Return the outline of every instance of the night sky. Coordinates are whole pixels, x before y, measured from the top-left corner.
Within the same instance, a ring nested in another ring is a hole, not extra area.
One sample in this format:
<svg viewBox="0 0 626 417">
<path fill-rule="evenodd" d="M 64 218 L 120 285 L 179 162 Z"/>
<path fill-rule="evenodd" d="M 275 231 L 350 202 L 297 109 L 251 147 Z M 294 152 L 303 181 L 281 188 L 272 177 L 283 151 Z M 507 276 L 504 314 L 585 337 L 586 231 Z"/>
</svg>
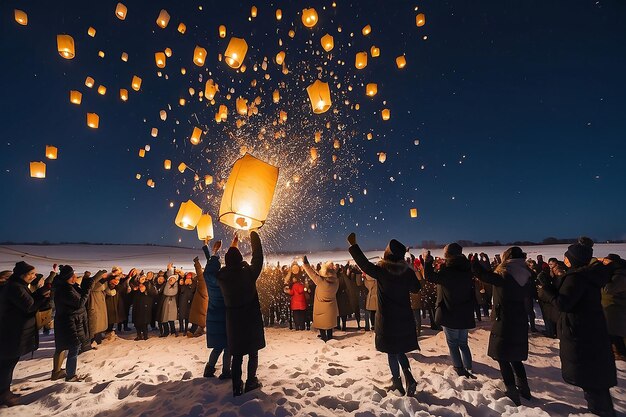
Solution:
<svg viewBox="0 0 626 417">
<path fill-rule="evenodd" d="M 524 2 L 480 1 L 349 1 L 271 2 L 125 1 L 129 13 L 123 22 L 113 15 L 117 1 L 76 1 L 40 2 L 7 0 L 0 5 L 0 87 L 2 92 L 0 134 L 0 184 L 5 201 L 1 208 L 0 241 L 101 242 L 199 246 L 196 232 L 179 229 L 173 222 L 179 204 L 190 198 L 216 218 L 222 191 L 218 187 L 245 145 L 251 154 L 280 166 L 281 175 L 271 215 L 261 233 L 271 250 L 345 248 L 345 235 L 354 230 L 365 247 L 382 247 L 392 237 L 414 246 L 425 240 L 511 241 L 587 235 L 600 239 L 626 239 L 626 3 L 620 1 Z M 305 88 L 318 78 L 331 83 L 332 108 L 322 115 L 312 114 Z M 243 74 L 218 61 L 231 36 L 246 38 L 249 48 Z M 263 98 L 256 116 L 237 116 L 233 105 L 237 97 Z M 76 45 L 76 58 L 66 61 L 56 51 L 56 34 L 72 34 Z M 382 53 L 361 70 L 354 68 L 355 53 L 377 45 Z M 209 78 L 221 87 L 213 105 L 197 97 Z M 316 7 L 320 22 L 312 29 L 304 28 L 300 17 L 303 7 Z M 46 179 L 29 177 L 29 161 L 47 162 Z M 156 68 L 154 54 L 169 47 L 174 53 L 163 70 Z M 208 49 L 206 64 L 201 68 L 191 62 L 196 44 Z M 329 54 L 322 50 L 319 38 L 328 32 L 334 36 L 335 47 Z M 194 125 L 206 131 L 201 144 L 193 147 L 188 140 Z M 213 118 L 220 103 L 229 108 L 228 121 L 217 124 Z M 97 112 L 101 118 L 98 130 L 86 127 L 86 112 Z M 172 16 L 166 29 L 159 28 L 155 21 L 162 7 Z M 12 16 L 15 8 L 28 12 L 28 26 L 20 26 Z M 44 159 L 47 143 L 59 147 L 58 160 Z M 278 51 L 285 51 L 288 75 L 273 60 Z M 70 89 L 84 93 L 80 106 L 69 103 Z M 320 160 L 312 165 L 308 159 L 310 146 L 319 147 Z M 200 174 L 198 182 L 190 169 L 181 175 L 175 168 L 182 161 Z M 378 95 L 365 97 L 365 83 L 378 83 Z M 143 79 L 139 93 L 130 89 L 133 74 Z M 215 237 L 224 238 L 233 230 L 217 224 Z M 394 57 L 406 54 L 407 66 L 398 70 Z M 286 124 L 275 124 L 280 109 L 289 114 Z M 426 14 L 426 26 L 416 27 L 415 14 Z M 389 107 L 392 119 L 382 122 L 379 110 Z M 93 90 L 83 85 L 87 75 L 97 80 Z M 120 101 L 119 88 L 129 89 L 129 101 Z M 218 37 L 218 25 L 227 25 L 226 39 Z M 280 89 L 281 102 L 272 103 L 272 90 Z M 204 186 L 204 174 L 214 175 L 215 184 Z M 172 159 L 172 171 L 163 170 L 163 159 Z M 322 131 L 322 143 L 314 144 L 314 131 Z M 258 17 L 249 19 L 251 5 L 258 6 Z M 138 149 L 151 145 L 145 158 L 139 158 Z M 370 36 L 360 34 L 366 23 L 373 27 Z M 418 219 L 409 218 L 410 207 L 419 209 Z M 176 30 L 181 21 L 188 27 L 184 36 Z M 95 92 L 99 84 L 107 86 L 106 96 Z M 378 162 L 377 152 L 386 152 L 386 163 Z M 98 31 L 93 39 L 86 32 L 91 25 Z M 282 21 L 275 20 L 275 9 L 282 9 Z M 239 118 L 247 122 L 240 130 L 234 125 Z M 160 130 L 156 139 L 149 135 L 153 126 Z M 120 59 L 121 52 L 129 53 L 128 63 Z M 146 185 L 147 178 L 156 181 L 153 189 Z M 340 149 L 333 149 L 334 138 L 340 142 Z M 167 121 L 158 117 L 166 109 Z"/>
</svg>

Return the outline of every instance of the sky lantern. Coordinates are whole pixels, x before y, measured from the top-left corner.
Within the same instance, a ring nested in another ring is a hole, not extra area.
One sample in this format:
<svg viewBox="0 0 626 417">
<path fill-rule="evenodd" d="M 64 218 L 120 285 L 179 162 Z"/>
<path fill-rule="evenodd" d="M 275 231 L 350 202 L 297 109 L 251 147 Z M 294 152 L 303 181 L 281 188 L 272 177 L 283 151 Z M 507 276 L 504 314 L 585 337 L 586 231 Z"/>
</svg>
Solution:
<svg viewBox="0 0 626 417">
<path fill-rule="evenodd" d="M 198 238 L 201 241 L 213 239 L 214 235 L 212 217 L 208 214 L 202 214 L 200 219 L 196 227 Z"/>
<path fill-rule="evenodd" d="M 380 55 L 380 48 L 376 47 L 377 46 L 372 46 L 370 49 L 371 56 L 374 57 L 379 57 Z"/>
<path fill-rule="evenodd" d="M 120 89 L 120 99 L 123 101 L 127 101 L 128 99 L 128 90 L 126 89 Z"/>
<path fill-rule="evenodd" d="M 372 29 L 371 27 L 372 26 L 368 24 L 362 28 L 362 32 L 363 36 L 366 36 L 370 34 Z"/>
<path fill-rule="evenodd" d="M 207 81 L 205 85 L 205 89 L 204 93 L 205 97 L 209 100 L 213 100 L 216 93 L 218 89 L 218 86 L 214 83 L 212 79 L 207 80 Z"/>
<path fill-rule="evenodd" d="M 139 91 L 141 87 L 142 79 L 139 77 L 135 75 L 136 76 L 133 76 L 131 84 L 132 89 L 136 91 Z"/>
<path fill-rule="evenodd" d="M 159 115 L 161 120 L 164 121 L 167 119 L 167 112 L 164 110 L 160 110 Z"/>
<path fill-rule="evenodd" d="M 247 106 L 247 101 L 241 97 L 238 97 L 236 101 L 236 106 L 237 112 L 241 115 L 246 115 L 248 111 Z"/>
<path fill-rule="evenodd" d="M 70 93 L 70 102 L 77 105 L 80 105 L 82 101 L 82 93 L 78 91 L 75 90 L 71 90 Z"/>
<path fill-rule="evenodd" d="M 334 39 L 332 35 L 328 34 L 325 34 L 320 40 L 322 46 L 325 51 L 327 52 L 331 51 L 334 47 Z"/>
<path fill-rule="evenodd" d="M 26 26 L 28 22 L 28 18 L 27 13 L 23 11 L 18 9 L 14 9 L 14 15 L 15 21 L 19 24 L 23 26 Z"/>
<path fill-rule="evenodd" d="M 102 85 L 100 85 L 97 90 L 97 92 L 101 95 L 105 95 L 106 93 L 106 87 Z"/>
<path fill-rule="evenodd" d="M 204 64 L 207 53 L 206 49 L 199 46 L 196 46 L 194 50 L 194 54 L 193 61 L 197 66 L 203 66 Z"/>
<path fill-rule="evenodd" d="M 98 114 L 94 113 L 87 113 L 87 124 L 90 128 L 97 129 L 99 126 L 99 118 Z"/>
<path fill-rule="evenodd" d="M 74 39 L 70 35 L 64 34 L 58 34 L 57 37 L 57 46 L 58 52 L 63 58 L 68 59 L 73 59 L 75 56 L 75 52 Z"/>
<path fill-rule="evenodd" d="M 141 150 L 140 148 L 138 154 L 140 158 L 144 158 L 145 156 L 145 151 L 146 153 L 145 149 L 141 148 Z"/>
<path fill-rule="evenodd" d="M 302 12 L 302 22 L 304 26 L 308 28 L 312 28 L 317 24 L 318 20 L 318 15 L 315 9 L 313 8 L 309 8 L 307 9 L 303 9 Z"/>
<path fill-rule="evenodd" d="M 226 26 L 224 25 L 220 25 L 218 29 L 219 37 L 221 38 L 225 38 L 226 36 Z"/>
<path fill-rule="evenodd" d="M 105 55 L 104 51 L 100 51 L 99 50 L 98 55 L 100 58 L 104 58 L 105 56 Z"/>
<path fill-rule="evenodd" d="M 40 161 L 39 162 L 33 161 L 34 162 L 30 162 L 30 176 L 33 178 L 45 178 L 46 174 L 46 165 L 44 162 Z"/>
<path fill-rule="evenodd" d="M 341 198 L 343 199 L 340 199 L 340 205 L 343 206 L 345 205 L 345 199 Z"/>
<path fill-rule="evenodd" d="M 170 170 L 171 168 L 171 164 L 172 166 L 171 160 L 167 159 L 165 160 L 164 161 L 164 169 L 166 170 Z"/>
<path fill-rule="evenodd" d="M 183 22 L 179 23 L 179 24 L 177 29 L 179 33 L 184 34 L 186 31 L 186 26 Z"/>
<path fill-rule="evenodd" d="M 168 58 L 172 56 L 172 49 L 168 47 L 166 49 L 165 47 L 164 53 Z"/>
<path fill-rule="evenodd" d="M 92 27 L 89 27 L 87 32 L 90 37 L 95 37 L 96 33 L 96 29 Z"/>
<path fill-rule="evenodd" d="M 318 114 L 324 113 L 331 107 L 332 103 L 330 93 L 330 89 L 328 83 L 323 82 L 320 80 L 316 80 L 314 83 L 307 87 L 307 91 L 311 104 L 313 113 Z"/>
<path fill-rule="evenodd" d="M 282 18 L 282 11 L 281 9 L 277 9 L 275 13 L 276 20 L 280 21 Z"/>
<path fill-rule="evenodd" d="M 284 61 L 285 57 L 285 53 L 284 51 L 280 51 L 276 56 L 275 58 L 276 62 L 278 65 L 282 65 Z"/>
<path fill-rule="evenodd" d="M 57 147 L 50 145 L 46 145 L 45 151 L 46 157 L 47 158 L 51 160 L 56 160 L 57 158 L 58 151 Z"/>
<path fill-rule="evenodd" d="M 371 97 L 375 96 L 377 93 L 377 84 L 375 83 L 368 83 L 366 86 L 366 94 Z"/>
<path fill-rule="evenodd" d="M 294 38 L 295 34 L 295 31 L 293 30 L 289 30 L 288 35 L 290 38 Z"/>
<path fill-rule="evenodd" d="M 245 40 L 241 38 L 232 37 L 224 54 L 225 60 L 228 65 L 232 68 L 236 69 L 240 67 L 246 55 L 248 48 L 248 46 Z"/>
<path fill-rule="evenodd" d="M 166 58 L 165 53 L 161 52 L 157 52 L 156 54 L 155 52 L 155 62 L 157 67 L 160 68 L 164 68 L 166 64 Z"/>
<path fill-rule="evenodd" d="M 258 10 L 256 6 L 252 6 L 251 9 L 251 17 L 253 18 L 257 17 L 257 14 Z"/>
<path fill-rule="evenodd" d="M 370 132 L 368 132 L 366 136 L 367 138 L 367 140 L 372 140 L 373 138 L 373 134 Z"/>
<path fill-rule="evenodd" d="M 168 12 L 164 9 L 162 9 L 159 14 L 156 21 L 157 25 L 162 28 L 166 28 L 169 22 L 170 18 L 170 16 Z"/>
<path fill-rule="evenodd" d="M 384 152 L 380 152 L 378 155 L 378 159 L 380 163 L 384 163 L 386 160 L 386 153 Z"/>
<path fill-rule="evenodd" d="M 228 110 L 227 106 L 222 104 L 222 105 L 219 106 L 218 114 L 219 114 L 221 120 L 224 121 L 227 119 L 228 114 Z"/>
<path fill-rule="evenodd" d="M 202 215 L 202 210 L 192 200 L 188 200 L 188 201 L 181 203 L 179 210 L 175 219 L 175 224 L 179 227 L 186 230 L 193 230 L 198 223 Z"/>
<path fill-rule="evenodd" d="M 321 141 L 321 133 L 320 131 L 316 131 L 314 137 L 315 143 L 320 143 Z"/>
<path fill-rule="evenodd" d="M 396 64 L 399 69 L 401 69 L 405 67 L 406 65 L 406 57 L 403 55 L 401 55 L 396 58 Z"/>
<path fill-rule="evenodd" d="M 193 145 L 197 145 L 200 143 L 200 139 L 202 134 L 202 130 L 200 128 L 196 127 L 195 126 L 190 137 L 190 141 Z"/>
<path fill-rule="evenodd" d="M 154 180 L 150 179 L 148 179 L 146 183 L 148 187 L 153 188 L 155 187 L 155 184 Z"/>
<path fill-rule="evenodd" d="M 311 147 L 310 150 L 310 156 L 312 161 L 313 161 L 317 160 L 318 156 L 318 151 L 316 147 Z"/>
<path fill-rule="evenodd" d="M 187 165 L 183 162 L 182 162 L 178 165 L 178 169 L 180 173 L 184 173 L 187 167 Z"/>
<path fill-rule="evenodd" d="M 127 13 L 127 7 L 123 4 L 121 2 L 119 3 L 118 3 L 116 7 L 115 14 L 120 20 L 125 20 Z"/>
<path fill-rule="evenodd" d="M 211 185 L 213 182 L 213 177 L 210 175 L 205 175 L 204 181 L 205 183 L 205 185 Z"/>
<path fill-rule="evenodd" d="M 363 51 L 362 52 L 358 52 L 355 57 L 355 67 L 358 69 L 362 69 L 366 67 L 367 65 L 367 52 Z"/>
<path fill-rule="evenodd" d="M 413 218 L 417 218 L 418 216 L 418 212 L 417 208 L 411 208 L 410 211 L 410 217 Z"/>
<path fill-rule="evenodd" d="M 334 149 L 340 149 L 340 141 L 338 139 L 334 139 L 333 145 Z"/>
<path fill-rule="evenodd" d="M 278 103 L 280 100 L 280 94 L 278 89 L 275 89 L 272 95 L 273 101 L 274 103 Z"/>
<path fill-rule="evenodd" d="M 282 110 L 279 113 L 279 118 L 282 123 L 286 122 L 288 118 L 288 113 L 286 111 Z"/>
<path fill-rule="evenodd" d="M 154 127 L 151 130 L 151 136 L 153 137 L 157 137 L 158 133 L 158 128 Z"/>
<path fill-rule="evenodd" d="M 235 162 L 225 186 L 219 212 L 219 221 L 234 228 L 246 230 L 260 228 L 265 222 L 269 213 L 279 175 L 279 169 L 250 155 L 246 154 Z"/>
<path fill-rule="evenodd" d="M 125 52 L 124 51 L 121 55 L 121 60 L 125 62 L 129 61 L 128 60 L 128 54 Z"/>
<path fill-rule="evenodd" d="M 383 109 L 381 112 L 381 116 L 384 121 L 385 119 L 385 121 L 390 119 L 390 110 L 388 109 Z"/>
<path fill-rule="evenodd" d="M 416 25 L 417 27 L 421 27 L 425 25 L 426 19 L 424 14 L 422 13 L 418 13 L 420 14 L 416 15 Z"/>
</svg>

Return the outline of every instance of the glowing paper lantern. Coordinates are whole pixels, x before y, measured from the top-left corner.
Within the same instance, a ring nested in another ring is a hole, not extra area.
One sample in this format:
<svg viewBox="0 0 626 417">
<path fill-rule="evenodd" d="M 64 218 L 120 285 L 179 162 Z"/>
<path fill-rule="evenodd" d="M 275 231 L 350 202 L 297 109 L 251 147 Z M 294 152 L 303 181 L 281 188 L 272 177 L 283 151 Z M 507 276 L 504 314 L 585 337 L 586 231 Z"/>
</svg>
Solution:
<svg viewBox="0 0 626 417">
<path fill-rule="evenodd" d="M 340 148 L 340 144 L 339 140 L 335 139 L 333 145 L 334 149 L 338 149 Z"/>
<path fill-rule="evenodd" d="M 96 29 L 92 27 L 89 27 L 88 30 L 88 35 L 91 37 L 95 37 L 96 33 Z"/>
<path fill-rule="evenodd" d="M 200 128 L 196 127 L 194 127 L 192 134 L 190 138 L 190 142 L 194 145 L 198 145 L 200 143 L 200 139 L 202 134 L 202 130 Z"/>
<path fill-rule="evenodd" d="M 178 169 L 180 173 L 184 173 L 184 171 L 185 171 L 187 167 L 185 163 L 183 162 L 181 162 L 178 167 Z"/>
<path fill-rule="evenodd" d="M 46 166 L 44 162 L 38 162 L 32 161 L 34 162 L 30 162 L 30 176 L 33 178 L 45 178 L 46 174 Z"/>
<path fill-rule="evenodd" d="M 425 25 L 425 23 L 426 19 L 424 14 L 423 13 L 419 13 L 421 14 L 416 15 L 416 25 L 417 27 L 421 27 Z"/>
<path fill-rule="evenodd" d="M 276 20 L 280 21 L 282 18 L 282 11 L 281 9 L 277 9 L 275 13 Z"/>
<path fill-rule="evenodd" d="M 202 211 L 191 199 L 186 202 L 181 203 L 179 210 L 175 219 L 175 224 L 179 227 L 186 230 L 193 230 L 198 223 L 202 215 Z"/>
<path fill-rule="evenodd" d="M 100 51 L 99 50 L 98 55 L 100 58 L 104 58 L 105 56 L 105 55 L 104 51 Z"/>
<path fill-rule="evenodd" d="M 151 131 L 151 136 L 153 137 L 157 137 L 158 133 L 158 128 L 152 128 Z"/>
<path fill-rule="evenodd" d="M 396 64 L 399 69 L 401 69 L 405 67 L 406 65 L 406 57 L 403 55 L 396 57 Z"/>
<path fill-rule="evenodd" d="M 246 100 L 240 97 L 236 100 L 236 106 L 237 112 L 241 115 L 246 115 L 248 111 L 247 106 Z"/>
<path fill-rule="evenodd" d="M 87 124 L 90 128 L 97 129 L 99 126 L 99 118 L 98 114 L 94 113 L 87 113 Z"/>
<path fill-rule="evenodd" d="M 226 183 L 220 206 L 219 221 L 234 228 L 246 230 L 260 228 L 265 222 L 269 213 L 280 169 L 247 154 L 235 162 L 230 175 Z"/>
<path fill-rule="evenodd" d="M 127 101 L 128 99 L 128 90 L 126 89 L 120 89 L 120 99 L 123 101 Z"/>
<path fill-rule="evenodd" d="M 163 121 L 165 121 L 167 118 L 167 112 L 164 110 L 160 110 L 159 115 L 160 115 L 160 119 Z"/>
<path fill-rule="evenodd" d="M 362 32 L 363 36 L 366 36 L 370 34 L 372 29 L 371 28 L 371 24 L 370 26 L 369 24 L 364 27 L 363 26 Z"/>
<path fill-rule="evenodd" d="M 121 55 L 121 60 L 125 62 L 129 61 L 128 60 L 128 54 L 125 52 L 124 51 Z"/>
<path fill-rule="evenodd" d="M 375 96 L 377 93 L 377 84 L 375 83 L 368 83 L 366 86 L 366 94 L 371 97 Z"/>
<path fill-rule="evenodd" d="M 26 26 L 28 22 L 28 18 L 27 13 L 23 11 L 18 9 L 14 9 L 14 15 L 15 21 L 19 24 L 23 26 Z"/>
<path fill-rule="evenodd" d="M 311 8 L 307 9 L 303 9 L 302 12 L 302 22 L 305 27 L 310 28 L 314 27 L 316 24 L 318 20 L 318 15 L 315 9 L 314 8 Z"/>
<path fill-rule="evenodd" d="M 186 26 L 183 22 L 179 23 L 179 24 L 177 29 L 179 33 L 184 34 L 186 31 Z"/>
<path fill-rule="evenodd" d="M 139 77 L 135 75 L 136 76 L 133 76 L 131 84 L 132 89 L 136 91 L 139 91 L 141 87 L 142 79 Z"/>
<path fill-rule="evenodd" d="M 276 62 L 278 65 L 282 65 L 284 61 L 285 56 L 285 52 L 283 51 L 282 51 L 278 53 L 275 58 Z"/>
<path fill-rule="evenodd" d="M 205 175 L 205 180 L 204 178 L 205 184 L 206 185 L 211 185 L 213 182 L 213 177 L 210 175 Z"/>
<path fill-rule="evenodd" d="M 154 188 L 155 187 L 155 183 L 152 179 L 148 179 L 146 183 L 150 188 Z"/>
<path fill-rule="evenodd" d="M 194 56 L 193 60 L 196 65 L 199 66 L 203 66 L 206 58 L 207 53 L 206 49 L 199 46 L 196 46 L 194 50 Z"/>
<path fill-rule="evenodd" d="M 288 33 L 288 35 L 290 38 L 294 38 L 295 34 L 295 31 L 294 30 L 290 30 Z"/>
<path fill-rule="evenodd" d="M 386 154 L 385 152 L 381 152 L 378 154 L 378 158 L 380 163 L 384 163 L 386 160 Z"/>
<path fill-rule="evenodd" d="M 168 47 L 169 48 L 165 48 L 164 53 L 168 58 L 172 56 L 172 49 Z"/>
<path fill-rule="evenodd" d="M 315 132 L 315 143 L 320 143 L 321 141 L 321 132 L 317 131 L 319 132 Z"/>
<path fill-rule="evenodd" d="M 145 149 L 141 148 L 138 153 L 140 158 L 144 158 L 145 156 L 145 151 L 146 153 Z"/>
<path fill-rule="evenodd" d="M 372 46 L 370 49 L 371 56 L 374 57 L 379 57 L 380 55 L 380 48 L 376 47 L 377 46 Z"/>
<path fill-rule="evenodd" d="M 169 23 L 170 17 L 169 13 L 164 9 L 162 9 L 159 14 L 157 18 L 156 22 L 159 27 L 163 28 L 167 27 L 168 23 Z"/>
<path fill-rule="evenodd" d="M 385 119 L 385 121 L 390 119 L 390 110 L 388 109 L 383 109 L 381 112 L 381 116 L 384 121 Z"/>
<path fill-rule="evenodd" d="M 70 93 L 70 102 L 74 104 L 80 105 L 82 101 L 82 93 L 78 91 L 74 90 L 71 90 Z"/>
<path fill-rule="evenodd" d="M 342 198 L 340 201 L 340 205 L 343 206 L 345 205 L 345 199 Z"/>
<path fill-rule="evenodd" d="M 127 7 L 123 4 L 121 2 L 119 3 L 118 3 L 116 7 L 115 14 L 120 20 L 125 20 L 127 13 Z"/>
<path fill-rule="evenodd" d="M 164 161 L 164 169 L 169 170 L 171 169 L 171 160 L 167 159 L 165 160 Z"/>
<path fill-rule="evenodd" d="M 246 55 L 248 49 L 248 45 L 244 39 L 233 37 L 230 41 L 224 55 L 226 63 L 232 68 L 236 69 L 240 67 Z"/>
<path fill-rule="evenodd" d="M 367 133 L 367 140 L 372 140 L 373 136 L 374 135 L 370 132 L 371 133 Z"/>
<path fill-rule="evenodd" d="M 210 79 L 206 82 L 205 86 L 205 90 L 204 93 L 205 97 L 209 100 L 213 100 L 216 93 L 218 89 L 218 86 L 214 83 L 212 79 Z"/>
<path fill-rule="evenodd" d="M 57 158 L 58 151 L 57 147 L 50 145 L 46 145 L 45 151 L 46 155 L 46 158 L 53 160 L 56 160 Z"/>
<path fill-rule="evenodd" d="M 332 35 L 328 34 L 325 34 L 320 40 L 322 46 L 325 51 L 327 52 L 331 51 L 334 47 L 334 39 Z"/>
<path fill-rule="evenodd" d="M 417 218 L 418 216 L 418 212 L 417 208 L 411 208 L 410 211 L 410 217 L 413 218 Z"/>
<path fill-rule="evenodd" d="M 288 115 L 286 111 L 281 110 L 279 113 L 279 118 L 281 122 L 286 122 L 288 117 Z"/>
<path fill-rule="evenodd" d="M 221 105 L 220 104 L 218 113 L 221 120 L 224 121 L 227 119 L 228 111 L 228 107 L 227 109 L 226 105 Z"/>
<path fill-rule="evenodd" d="M 220 25 L 218 29 L 219 37 L 221 38 L 225 38 L 226 36 L 226 29 L 225 25 Z"/>
<path fill-rule="evenodd" d="M 214 236 L 212 217 L 208 214 L 202 214 L 200 219 L 196 227 L 198 238 L 199 240 L 212 239 Z"/>
<path fill-rule="evenodd" d="M 355 67 L 358 69 L 362 69 L 366 67 L 367 65 L 367 52 L 363 51 L 362 52 L 358 52 L 355 57 Z"/>
<path fill-rule="evenodd" d="M 161 52 L 157 52 L 156 54 L 155 52 L 155 62 L 157 67 L 160 68 L 164 68 L 166 64 L 166 58 L 165 53 Z"/>
<path fill-rule="evenodd" d="M 312 160 L 315 161 L 318 157 L 318 152 L 317 148 L 313 147 L 311 147 L 310 150 L 310 155 Z"/>
<path fill-rule="evenodd" d="M 337 156 L 336 155 L 332 155 L 332 162 L 335 163 L 337 159 Z"/>
<path fill-rule="evenodd" d="M 312 109 L 315 114 L 320 114 L 325 112 L 331 107 L 332 101 L 331 103 L 330 89 L 328 83 L 325 83 L 319 80 L 317 80 L 307 88 L 307 92 L 311 103 Z"/>
<path fill-rule="evenodd" d="M 257 17 L 257 11 L 258 11 L 256 6 L 252 6 L 251 9 L 251 17 L 253 18 Z"/>
<path fill-rule="evenodd" d="M 61 34 L 57 36 L 57 48 L 59 53 L 63 58 L 68 59 L 74 59 L 75 55 L 74 39 L 69 35 Z"/>
<path fill-rule="evenodd" d="M 278 89 L 275 89 L 273 93 L 273 101 L 274 103 L 278 103 L 280 100 L 280 94 Z"/>
<path fill-rule="evenodd" d="M 106 87 L 102 85 L 100 85 L 97 90 L 100 95 L 105 95 L 106 93 Z"/>
</svg>

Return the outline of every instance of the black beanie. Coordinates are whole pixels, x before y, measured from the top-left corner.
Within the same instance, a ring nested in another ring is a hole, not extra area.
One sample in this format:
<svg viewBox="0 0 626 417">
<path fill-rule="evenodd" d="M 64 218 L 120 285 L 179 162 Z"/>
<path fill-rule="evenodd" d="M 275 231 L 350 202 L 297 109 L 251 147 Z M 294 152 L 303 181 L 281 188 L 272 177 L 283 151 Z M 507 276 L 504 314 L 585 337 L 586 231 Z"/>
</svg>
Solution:
<svg viewBox="0 0 626 417">
<path fill-rule="evenodd" d="M 35 269 L 35 267 L 26 263 L 27 262 L 21 261 L 16 263 L 15 267 L 13 269 L 13 274 L 19 277 L 26 274 Z"/>
<path fill-rule="evenodd" d="M 394 239 L 392 239 L 385 250 L 383 257 L 384 259 L 392 261 L 398 261 L 403 260 L 406 252 L 406 247 L 400 242 Z"/>
<path fill-rule="evenodd" d="M 65 265 L 61 267 L 59 274 L 59 279 L 66 281 L 74 275 L 74 271 L 72 267 L 69 265 Z"/>
<path fill-rule="evenodd" d="M 238 248 L 234 247 L 230 247 L 226 253 L 225 256 L 225 262 L 226 266 L 235 266 L 241 263 L 243 260 L 241 253 Z"/>
<path fill-rule="evenodd" d="M 451 258 L 453 257 L 462 255 L 462 246 L 457 243 L 449 243 L 444 249 L 444 258 Z"/>
<path fill-rule="evenodd" d="M 574 244 L 569 246 L 567 251 L 566 251 L 565 255 L 570 262 L 573 267 L 581 267 L 587 265 L 591 260 L 593 256 L 593 242 L 590 238 L 581 237 L 578 242 Z"/>
<path fill-rule="evenodd" d="M 519 246 L 514 246 L 510 248 L 509 247 L 510 256 L 509 254 L 509 259 L 526 259 L 527 256 Z"/>
</svg>

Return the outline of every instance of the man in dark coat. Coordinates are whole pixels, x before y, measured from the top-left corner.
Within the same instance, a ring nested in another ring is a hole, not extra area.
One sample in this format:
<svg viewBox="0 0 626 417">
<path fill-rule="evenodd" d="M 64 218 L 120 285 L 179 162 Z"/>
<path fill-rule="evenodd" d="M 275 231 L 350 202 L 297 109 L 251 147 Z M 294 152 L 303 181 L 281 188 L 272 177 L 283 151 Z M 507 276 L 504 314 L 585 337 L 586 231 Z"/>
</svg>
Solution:
<svg viewBox="0 0 626 417">
<path fill-rule="evenodd" d="M 339 288 L 336 294 L 337 303 L 339 311 L 339 315 L 337 319 L 337 330 L 346 331 L 347 321 L 347 317 L 354 312 L 350 297 L 350 286 L 347 266 L 341 266 L 337 269 L 338 271 L 337 276 L 339 280 Z"/>
<path fill-rule="evenodd" d="M 223 295 L 226 309 L 227 341 L 233 357 L 232 368 L 233 396 L 243 395 L 244 389 L 242 381 L 242 363 L 244 355 L 248 355 L 248 373 L 245 388 L 245 393 L 261 386 L 256 375 L 258 364 L 258 351 L 266 346 L 264 335 L 263 321 L 260 308 L 259 298 L 256 287 L 256 282 L 261 272 L 263 265 L 263 254 L 261 242 L 257 232 L 253 231 L 250 234 L 252 253 L 252 259 L 250 264 L 244 261 L 238 246 L 238 239 L 236 235 L 225 256 L 225 266 L 221 268 L 217 276 L 217 280 Z"/>
<path fill-rule="evenodd" d="M 188 273 L 179 279 L 179 288 L 177 304 L 178 308 L 179 330 L 184 336 L 186 334 L 189 326 L 189 316 L 194 295 L 196 290 L 197 284 L 196 280 L 193 278 L 192 273 Z"/>
<path fill-rule="evenodd" d="M 50 298 L 50 289 L 44 286 L 32 294 L 28 289 L 28 285 L 36 278 L 36 268 L 22 261 L 16 264 L 2 291 L 0 299 L 0 405 L 12 406 L 17 405 L 17 395 L 13 394 L 10 390 L 14 368 L 22 355 L 32 352 L 38 349 L 39 342 L 35 316 L 37 311 Z"/>
<path fill-rule="evenodd" d="M 420 285 L 415 273 L 404 260 L 406 248 L 403 244 L 394 239 L 390 241 L 384 253 L 382 261 L 375 265 L 370 262 L 356 243 L 356 235 L 352 233 L 347 237 L 350 245 L 349 252 L 362 272 L 377 280 L 377 290 L 378 304 L 375 319 L 375 344 L 378 351 L 387 353 L 390 368 L 392 375 L 392 384 L 389 390 L 397 390 L 404 395 L 405 391 L 400 376 L 400 366 L 405 376 L 407 388 L 406 393 L 411 396 L 415 394 L 416 382 L 411 373 L 409 362 L 405 353 L 418 349 L 417 334 L 411 306 L 409 293 L 419 291 Z"/>
<path fill-rule="evenodd" d="M 468 342 L 468 329 L 475 328 L 474 313 L 475 298 L 473 276 L 469 260 L 462 253 L 462 247 L 456 243 L 451 243 L 444 248 L 445 264 L 441 265 L 439 271 L 435 272 L 433 265 L 434 259 L 430 256 L 424 254 L 425 263 L 424 268 L 426 281 L 437 284 L 437 297 L 435 315 L 435 322 L 443 328 L 455 371 L 460 376 L 475 378 L 471 372 L 472 368 L 472 357 Z"/>
<path fill-rule="evenodd" d="M 541 299 L 552 304 L 559 312 L 559 320 L 557 326 L 560 343 L 560 353 L 563 380 L 568 383 L 582 388 L 590 412 L 602 416 L 616 416 L 609 389 L 617 384 L 616 368 L 601 302 L 601 290 L 610 280 L 612 273 L 611 261 L 606 259 L 607 265 L 597 261 L 591 262 L 593 258 L 593 241 L 588 238 L 580 238 L 578 242 L 569 246 L 565 256 L 565 263 L 570 269 L 559 281 L 556 286 L 544 283 Z"/>
</svg>

